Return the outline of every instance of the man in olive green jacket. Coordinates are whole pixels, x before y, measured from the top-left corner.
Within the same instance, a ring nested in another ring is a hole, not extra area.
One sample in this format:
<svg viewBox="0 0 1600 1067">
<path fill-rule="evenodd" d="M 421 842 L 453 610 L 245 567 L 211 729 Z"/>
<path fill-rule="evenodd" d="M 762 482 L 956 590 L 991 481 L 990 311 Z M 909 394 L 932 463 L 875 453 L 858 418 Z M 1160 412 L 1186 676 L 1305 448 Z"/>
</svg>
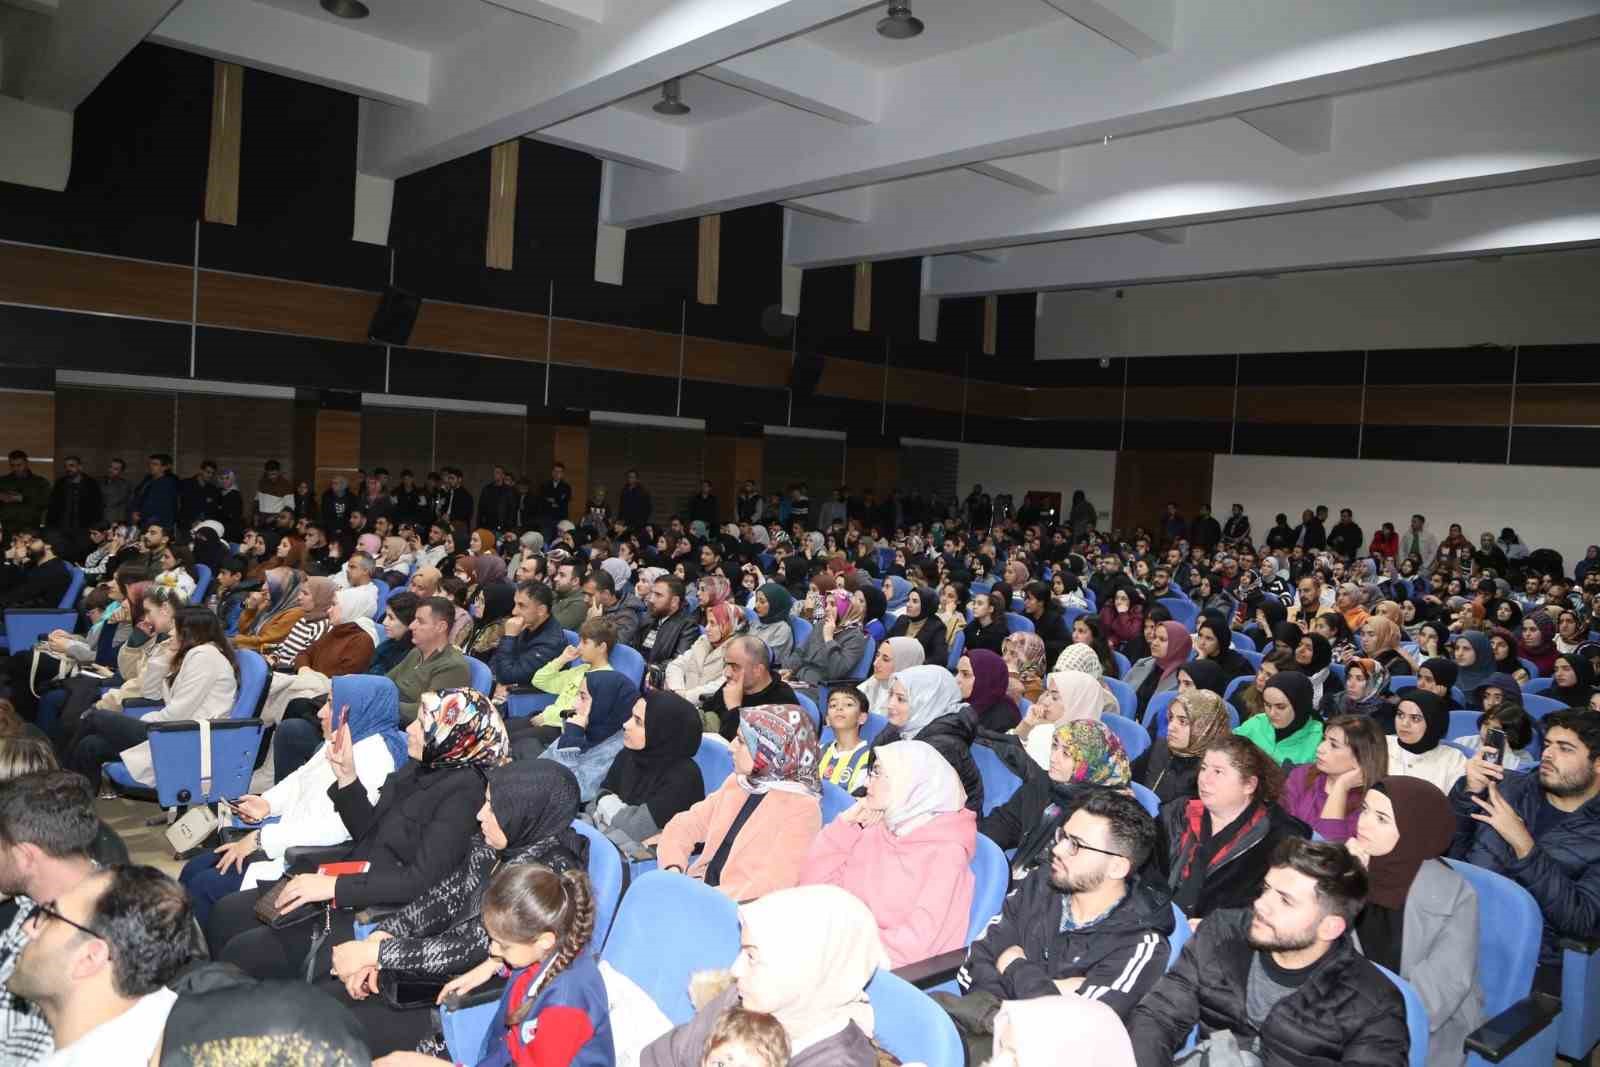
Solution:
<svg viewBox="0 0 1600 1067">
<path fill-rule="evenodd" d="M 408 724 L 416 718 L 421 693 L 467 686 L 470 680 L 469 664 L 463 654 L 449 643 L 450 629 L 455 617 L 454 605 L 443 597 L 430 597 L 419 604 L 410 627 L 414 648 L 386 675 L 398 688 L 402 722 Z"/>
</svg>

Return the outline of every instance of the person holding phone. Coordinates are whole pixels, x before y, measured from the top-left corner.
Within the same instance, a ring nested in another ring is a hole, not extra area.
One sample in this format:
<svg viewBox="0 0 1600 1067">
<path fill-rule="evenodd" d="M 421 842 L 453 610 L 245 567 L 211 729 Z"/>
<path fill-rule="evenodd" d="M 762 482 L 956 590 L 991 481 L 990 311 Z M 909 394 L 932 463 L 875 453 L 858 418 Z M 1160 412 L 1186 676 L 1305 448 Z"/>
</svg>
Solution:
<svg viewBox="0 0 1600 1067">
<path fill-rule="evenodd" d="M 1538 762 L 1528 750 L 1533 741 L 1535 728 L 1532 718 L 1519 703 L 1505 701 L 1479 715 L 1477 732 L 1453 739 L 1453 743 L 1475 756 L 1481 753 L 1484 761 L 1495 763 L 1510 772 L 1532 769 Z"/>
</svg>

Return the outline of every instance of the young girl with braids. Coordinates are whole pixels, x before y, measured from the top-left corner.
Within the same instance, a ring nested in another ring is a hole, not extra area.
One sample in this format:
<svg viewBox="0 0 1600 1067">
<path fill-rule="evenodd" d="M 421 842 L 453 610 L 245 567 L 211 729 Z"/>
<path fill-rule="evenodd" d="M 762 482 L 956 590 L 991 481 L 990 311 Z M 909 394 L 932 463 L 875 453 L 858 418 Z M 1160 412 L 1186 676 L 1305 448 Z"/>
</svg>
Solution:
<svg viewBox="0 0 1600 1067">
<path fill-rule="evenodd" d="M 483 1048 L 469 1061 L 483 1067 L 612 1067 L 615 1062 L 606 991 L 595 954 L 585 952 L 595 926 L 595 904 L 587 876 L 575 868 L 559 874 L 537 863 L 503 867 L 492 878 L 482 903 L 482 922 L 488 934 L 491 959 L 508 980 Z M 403 1051 L 375 1060 L 375 1067 L 431 1067 L 450 1062 Z M 469 991 L 483 981 L 476 970 L 445 986 L 439 1000 Z"/>
</svg>

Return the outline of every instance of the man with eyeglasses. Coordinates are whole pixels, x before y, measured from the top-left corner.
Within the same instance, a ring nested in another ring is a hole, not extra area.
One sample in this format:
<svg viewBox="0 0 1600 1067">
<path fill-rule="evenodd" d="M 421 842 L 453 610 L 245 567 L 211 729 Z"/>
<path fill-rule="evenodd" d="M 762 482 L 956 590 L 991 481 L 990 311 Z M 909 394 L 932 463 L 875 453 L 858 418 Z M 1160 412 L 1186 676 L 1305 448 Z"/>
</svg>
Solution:
<svg viewBox="0 0 1600 1067">
<path fill-rule="evenodd" d="M 1048 865 L 1039 866 L 1007 897 L 1001 914 L 991 921 L 983 937 L 972 944 L 957 976 L 963 997 L 943 1000 L 964 1035 L 971 1063 L 988 1059 L 992 1034 L 975 1021 L 986 1018 L 990 1027 L 1000 1002 L 1068 993 L 1103 1002 L 1125 1019 L 1161 975 L 1169 955 L 1168 936 L 1175 926 L 1165 889 L 1141 883 L 1137 875 L 1156 846 L 1157 825 L 1134 797 L 1107 788 L 1095 790 L 1059 829 Z"/>
<path fill-rule="evenodd" d="M 115 1063 L 146 1064 L 159 1043 L 177 993 L 166 987 L 190 964 L 204 958 L 205 952 L 186 892 L 177 882 L 151 866 L 120 865 L 92 872 L 56 900 L 36 905 L 27 922 L 28 939 L 7 982 L 8 992 L 37 1006 L 51 1027 L 56 1048 L 49 1067 L 95 1067 Z"/>
</svg>

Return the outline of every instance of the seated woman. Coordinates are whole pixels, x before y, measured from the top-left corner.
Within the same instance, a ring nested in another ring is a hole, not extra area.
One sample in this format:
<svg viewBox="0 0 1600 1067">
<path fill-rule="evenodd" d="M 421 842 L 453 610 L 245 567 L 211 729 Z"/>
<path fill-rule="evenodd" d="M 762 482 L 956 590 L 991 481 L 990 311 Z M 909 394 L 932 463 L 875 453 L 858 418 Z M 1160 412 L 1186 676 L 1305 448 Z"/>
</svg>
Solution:
<svg viewBox="0 0 1600 1067">
<path fill-rule="evenodd" d="M 367 615 L 358 614 L 366 604 L 357 591 L 347 589 L 339 591 L 326 615 L 330 628 L 307 649 L 299 654 L 287 670 L 274 672 L 269 679 L 269 690 L 258 714 L 265 723 L 283 725 L 299 719 L 297 727 L 274 732 L 271 743 L 275 771 L 281 765 L 285 774 L 297 769 L 320 743 L 321 731 L 312 727 L 329 691 L 330 678 L 366 672 L 373 655 L 376 626 Z M 252 786 L 264 789 L 268 781 L 261 769 L 257 771 L 264 776 Z M 355 621 L 346 621 L 355 613 Z"/>
<path fill-rule="evenodd" d="M 965 635 L 964 646 L 967 650 L 984 649 L 1000 653 L 1009 635 L 1009 622 L 1006 616 L 1008 608 L 1003 597 L 995 593 L 974 593 L 967 604 L 973 616 L 963 630 Z"/>
<path fill-rule="evenodd" d="M 505 621 L 510 615 L 514 606 L 515 585 L 504 580 L 480 585 L 468 605 L 473 621 L 463 651 L 467 655 L 487 663 L 497 650 L 505 629 Z"/>
<path fill-rule="evenodd" d="M 1415 674 L 1416 664 L 1398 647 L 1404 636 L 1400 627 L 1392 620 L 1382 614 L 1373 614 L 1360 628 L 1364 656 L 1375 661 L 1392 674 Z"/>
<path fill-rule="evenodd" d="M 259 824 L 273 815 L 278 819 L 213 850 L 202 852 L 187 863 L 179 878 L 189 891 L 197 920 L 204 929 L 215 902 L 249 884 L 274 881 L 283 875 L 283 855 L 290 846 L 334 846 L 350 837 L 328 792 L 337 779 L 325 745 L 308 762 L 260 795 L 244 795 L 232 803 L 242 821 Z M 334 679 L 331 698 L 322 704 L 317 716 L 321 739 L 331 743 L 340 729 L 339 744 L 349 745 L 355 773 L 371 805 L 377 803 L 383 783 L 408 760 L 405 732 L 399 724 L 398 692 L 389 680 L 367 676 L 347 676 Z"/>
<path fill-rule="evenodd" d="M 1387 743 L 1380 724 L 1361 713 L 1332 717 L 1324 727 L 1314 763 L 1297 766 L 1289 773 L 1279 804 L 1328 841 L 1344 841 L 1354 835 L 1365 790 L 1388 773 Z"/>
<path fill-rule="evenodd" d="M 722 981 L 726 986 L 688 1021 L 644 1047 L 639 1067 L 702 1067 L 709 1038 L 725 1014 L 734 1009 L 770 1014 L 781 1024 L 792 1045 L 791 1067 L 878 1067 L 881 1055 L 872 1041 L 873 1011 L 864 987 L 887 961 L 873 914 L 861 900 L 836 886 L 812 885 L 777 891 L 739 907 L 741 951 Z"/>
<path fill-rule="evenodd" d="M 793 607 L 793 598 L 784 587 L 776 582 L 767 582 L 759 587 L 753 597 L 751 606 L 757 617 L 758 623 L 748 631 L 758 637 L 767 645 L 775 662 L 782 662 L 794 647 L 794 632 L 788 620 Z"/>
<path fill-rule="evenodd" d="M 1416 988 L 1429 1013 L 1429 1067 L 1456 1067 L 1465 1061 L 1464 1039 L 1484 1022 L 1482 991 L 1477 982 L 1479 930 L 1477 895 L 1465 879 L 1444 861 L 1457 825 L 1447 797 L 1430 784 L 1414 778 L 1391 776 L 1378 780 L 1366 794 L 1355 835 L 1345 846 L 1367 869 L 1369 888 L 1365 906 L 1350 927 L 1364 957 L 1398 974 Z"/>
<path fill-rule="evenodd" d="M 924 585 L 912 589 L 907 599 L 905 610 L 889 631 L 889 637 L 909 637 L 917 640 L 924 647 L 923 663 L 943 665 L 947 663 L 949 655 L 944 624 L 937 618 L 938 604 L 937 595 Z"/>
<path fill-rule="evenodd" d="M 828 594 L 825 599 L 827 609 L 822 622 L 813 626 L 804 644 L 794 649 L 783 662 L 782 677 L 786 681 L 813 687 L 851 677 L 862 658 L 866 647 L 867 637 L 863 628 L 868 602 L 861 590 L 851 593 Z"/>
<path fill-rule="evenodd" d="M 868 905 L 877 921 L 879 936 L 893 967 L 916 962 L 964 946 L 975 882 L 970 865 L 976 850 L 976 819 L 965 807 L 965 795 L 955 771 L 932 746 L 920 741 L 902 741 L 877 748 L 865 797 L 824 827 L 811 844 L 800 872 L 800 884 L 825 884 L 843 887 Z"/>
<path fill-rule="evenodd" d="M 969 598 L 967 586 L 962 582 L 947 581 L 938 589 L 939 604 L 936 616 L 944 625 L 947 648 L 953 645 L 958 634 L 962 632 L 968 623 L 963 608 Z"/>
<path fill-rule="evenodd" d="M 486 697 L 464 688 L 423 694 L 416 718 L 405 730 L 409 760 L 386 780 L 374 805 L 342 741 L 328 750 L 336 781 L 327 793 L 352 840 L 332 860 L 366 862 L 371 868 L 358 875 L 325 875 L 290 867 L 285 881 L 229 895 L 216 903 L 205 933 L 214 959 L 232 963 L 256 977 L 291 979 L 330 974 L 332 945 L 350 939 L 355 911 L 373 906 L 406 906 L 449 875 L 466 857 L 477 813 L 483 805 L 485 774 L 506 762 L 510 748 L 501 717 Z M 322 920 L 277 927 L 263 925 L 255 908 L 266 893 L 281 917 L 303 906 L 336 901 Z M 332 934 L 316 946 L 313 938 L 328 931 Z M 316 948 L 308 973 L 307 956 Z"/>
<path fill-rule="evenodd" d="M 1452 636 L 1445 624 L 1436 620 L 1430 619 L 1425 621 L 1418 627 L 1415 639 L 1418 645 L 1417 657 L 1419 660 L 1437 656 L 1453 657 Z"/>
<path fill-rule="evenodd" d="M 1502 626 L 1495 626 L 1488 631 L 1491 651 L 1497 672 L 1514 675 L 1520 670 L 1526 672 L 1516 654 L 1516 637 L 1512 631 Z"/>
<path fill-rule="evenodd" d="M 266 655 L 289 634 L 304 612 L 300 604 L 300 590 L 306 579 L 302 572 L 285 567 L 278 567 L 266 572 L 262 588 L 248 597 L 238 622 L 238 631 L 233 640 L 235 649 L 256 651 Z"/>
<path fill-rule="evenodd" d="M 629 859 L 649 858 L 650 853 L 642 843 L 656 836 L 675 816 L 705 799 L 703 778 L 693 758 L 702 740 L 701 720 L 696 709 L 679 695 L 655 689 L 635 700 L 623 731 L 623 743 L 600 786 L 597 799 L 585 807 L 587 819 L 610 838 Z"/>
<path fill-rule="evenodd" d="M 1531 661 L 1538 669 L 1540 676 L 1549 676 L 1558 650 L 1555 645 L 1556 624 L 1548 610 L 1542 607 L 1529 611 L 1522 622 L 1517 649 L 1519 657 Z"/>
<path fill-rule="evenodd" d="M 1457 669 L 1456 685 L 1466 697 L 1469 706 L 1476 707 L 1476 692 L 1496 670 L 1488 637 L 1480 631 L 1473 630 L 1457 635 L 1450 646 Z"/>
<path fill-rule="evenodd" d="M 1177 690 L 1181 694 L 1198 690 L 1210 692 L 1221 698 L 1224 692 L 1227 680 L 1220 667 L 1213 661 L 1202 658 L 1196 658 L 1181 664 L 1177 671 Z M 1156 721 L 1160 723 L 1164 722 L 1164 717 L 1158 714 Z"/>
<path fill-rule="evenodd" d="M 628 677 L 614 670 L 589 672 L 579 679 L 574 710 L 563 722 L 559 736 L 538 755 L 540 759 L 556 761 L 571 770 L 576 777 L 585 803 L 596 800 L 601 784 L 625 742 L 622 728 L 633 712 L 639 693 Z"/>
<path fill-rule="evenodd" d="M 1180 798 L 1162 807 L 1157 861 L 1173 893 L 1173 900 L 1193 923 L 1219 908 L 1249 907 L 1255 900 L 1279 842 L 1287 836 L 1310 837 L 1309 829 L 1277 804 L 1284 776 L 1277 764 L 1255 744 L 1236 734 L 1215 740 L 1205 751 L 1199 773 L 1196 799 Z"/>
<path fill-rule="evenodd" d="M 490 955 L 491 945 L 481 917 L 481 904 L 491 877 L 497 870 L 532 864 L 558 874 L 583 871 L 584 843 L 571 825 L 579 810 L 577 784 L 569 772 L 549 762 L 517 760 L 489 771 L 476 831 L 460 864 L 402 909 L 378 920 L 372 933 L 362 940 L 332 939 L 332 977 L 320 979 L 318 986 L 352 1010 L 367 1032 L 368 1043 L 375 1054 L 411 1049 L 434 1032 L 434 997 L 396 1008 L 401 983 L 443 988 L 447 984 L 473 989 L 494 977 L 502 964 Z"/>
<path fill-rule="evenodd" d="M 855 687 L 837 687 L 829 691 L 828 704 L 824 715 L 826 726 L 833 731 L 833 738 L 821 751 L 819 770 L 820 778 L 853 793 L 865 787 L 871 744 L 860 735 L 869 720 L 866 696 Z"/>
<path fill-rule="evenodd" d="M 192 571 L 192 560 L 187 549 L 171 544 L 163 548 L 157 563 L 157 574 L 153 581 L 159 587 L 175 591 L 184 604 L 189 602 L 196 588 L 196 581 Z"/>
<path fill-rule="evenodd" d="M 1326 687 L 1319 711 L 1324 719 L 1345 715 L 1380 717 L 1389 708 L 1385 691 L 1389 684 L 1390 676 L 1386 668 L 1369 658 L 1355 657 L 1347 661 L 1344 686 L 1336 691 L 1332 686 Z"/>
<path fill-rule="evenodd" d="M 1560 702 L 1568 708 L 1588 708 L 1590 698 L 1594 692 L 1594 678 L 1588 661 L 1576 652 L 1558 654 L 1554 659 L 1550 674 L 1553 682 L 1542 695 Z"/>
<path fill-rule="evenodd" d="M 1039 767 L 1048 769 L 1054 728 L 1066 722 L 1085 720 L 1099 720 L 1104 712 L 1104 689 L 1093 684 L 1091 676 L 1073 670 L 1049 674 L 1045 689 L 1019 723 L 1014 732 L 1022 742 L 1024 749 Z"/>
<path fill-rule="evenodd" d="M 375 561 L 377 578 L 394 587 L 404 584 L 408 579 L 414 567 L 415 557 L 408 549 L 406 539 L 396 536 L 384 537 L 379 555 Z"/>
<path fill-rule="evenodd" d="M 1334 610 L 1327 610 L 1318 614 L 1312 622 L 1312 629 L 1329 642 L 1332 649 L 1334 662 L 1345 664 L 1353 657 L 1359 654 L 1350 625 L 1344 615 Z"/>
<path fill-rule="evenodd" d="M 1266 684 L 1262 694 L 1264 713 L 1242 721 L 1234 735 L 1254 742 L 1276 764 L 1287 766 L 1314 762 L 1323 731 L 1323 723 L 1315 718 L 1311 683 L 1304 674 L 1285 671 L 1277 674 Z"/>
<path fill-rule="evenodd" d="M 1449 710 L 1446 702 L 1434 694 L 1418 689 L 1403 690 L 1395 715 L 1395 734 L 1387 738 L 1389 774 L 1416 777 L 1430 782 L 1446 794 L 1466 771 L 1467 758 L 1462 752 L 1442 743 L 1449 726 Z"/>
<path fill-rule="evenodd" d="M 1120 705 L 1116 697 L 1104 683 L 1104 666 L 1091 644 L 1075 643 L 1063 650 L 1057 658 L 1053 673 L 1066 673 L 1073 672 L 1086 674 L 1101 686 L 1101 712 L 1119 713 Z M 1088 617 L 1081 617 L 1079 622 Z"/>
<path fill-rule="evenodd" d="M 986 650 L 975 650 L 960 657 L 955 675 L 962 699 L 966 701 L 978 726 L 997 732 L 1006 732 L 1020 724 L 1021 714 L 1017 706 L 1007 695 L 1009 672 L 1002 657 Z"/>
<path fill-rule="evenodd" d="M 1318 633 L 1307 632 L 1300 635 L 1293 645 L 1295 663 L 1311 683 L 1313 695 L 1313 707 L 1320 703 L 1323 698 L 1327 680 L 1331 676 L 1332 648 L 1328 641 Z"/>
<path fill-rule="evenodd" d="M 922 740 L 937 749 L 956 771 L 966 792 L 966 806 L 975 812 L 982 811 L 982 780 L 971 754 L 971 746 L 976 736 L 976 725 L 965 712 L 955 680 L 944 667 L 922 665 L 899 672 L 894 676 L 887 716 L 889 724 L 871 743 L 874 750 L 899 740 Z"/>
<path fill-rule="evenodd" d="M 724 659 L 727 643 L 739 633 L 742 614 L 730 601 L 706 609 L 704 632 L 683 652 L 668 663 L 665 670 L 665 688 L 697 704 L 700 700 L 718 690 L 725 684 Z"/>
<path fill-rule="evenodd" d="M 1092 650 L 1100 666 L 1101 677 L 1120 678 L 1120 670 L 1109 645 L 1102 635 L 1102 629 L 1098 616 L 1081 615 L 1073 621 L 1071 632 L 1073 645 L 1063 650 L 1056 660 L 1055 670 L 1066 669 L 1065 657 L 1072 655 L 1072 646 L 1083 645 Z"/>
<path fill-rule="evenodd" d="M 102 765 L 122 759 L 132 777 L 143 786 L 155 787 L 155 773 L 147 740 L 150 726 L 156 723 L 216 720 L 230 715 L 238 693 L 238 671 L 233 651 L 216 616 L 205 608 L 181 607 L 175 612 L 173 630 L 176 641 L 170 664 L 160 681 L 159 699 L 163 706 L 136 716 L 121 711 L 93 710 L 82 717 L 66 765 L 98 784 Z M 153 607 L 147 599 L 146 612 Z"/>
<path fill-rule="evenodd" d="M 871 675 L 858 687 L 869 702 L 869 711 L 886 716 L 894 675 L 900 671 L 925 664 L 922 644 L 911 637 L 889 637 L 878 646 L 872 662 Z"/>
<path fill-rule="evenodd" d="M 1149 748 L 1134 761 L 1131 770 L 1132 780 L 1151 790 L 1163 805 L 1182 797 L 1197 796 L 1197 780 L 1201 759 L 1207 747 L 1215 740 L 1232 733 L 1225 702 L 1213 692 L 1197 689 L 1181 693 L 1167 708 L 1165 733 L 1154 740 Z"/>
<path fill-rule="evenodd" d="M 302 583 L 295 602 L 300 614 L 288 633 L 280 640 L 261 650 L 273 670 L 287 670 L 297 656 L 308 648 L 332 626 L 328 615 L 338 588 L 330 578 L 312 577 Z"/>
<path fill-rule="evenodd" d="M 1135 690 L 1137 698 L 1137 711 L 1142 718 L 1151 698 L 1157 693 L 1178 689 L 1178 668 L 1187 662 L 1192 639 L 1182 624 L 1170 620 L 1156 626 L 1152 634 L 1150 655 L 1133 664 L 1125 681 Z"/>
<path fill-rule="evenodd" d="M 738 731 L 732 746 L 734 771 L 715 792 L 670 820 L 661 833 L 656 853 L 661 870 L 677 870 L 717 888 L 734 900 L 748 900 L 795 885 L 806 850 L 821 826 L 820 791 L 816 737 L 809 714 L 797 705 L 766 705 L 741 708 Z M 691 861 L 693 850 L 704 846 L 698 858 Z"/>
<path fill-rule="evenodd" d="M 978 830 L 1005 850 L 1016 849 L 1012 862 L 1012 880 L 1020 880 L 1040 863 L 1048 862 L 1056 832 L 1094 789 L 1126 789 L 1132 778 L 1122 741 L 1109 728 L 1096 720 L 1076 720 L 1060 723 L 1049 735 L 1052 739 L 1048 770 L 1042 773 L 1029 769 L 1016 793 L 979 821 Z"/>
<path fill-rule="evenodd" d="M 901 574 L 892 574 L 884 577 L 880 587 L 885 597 L 886 618 L 891 614 L 897 620 L 904 611 L 910 594 L 914 585 Z"/>
<path fill-rule="evenodd" d="M 1488 732 L 1495 728 L 1506 734 L 1501 766 L 1508 771 L 1530 770 L 1539 762 L 1527 751 L 1535 738 L 1535 726 L 1532 718 L 1519 703 L 1505 701 L 1479 715 L 1477 732 L 1453 739 L 1453 743 L 1470 751 L 1474 756 L 1488 745 Z"/>
<path fill-rule="evenodd" d="M 1112 649 L 1126 651 L 1124 646 L 1136 641 L 1144 634 L 1144 598 L 1137 588 L 1123 581 L 1114 588 L 1109 602 L 1100 605 L 1099 620 L 1107 641 Z"/>
<path fill-rule="evenodd" d="M 1231 646 L 1232 631 L 1212 616 L 1203 616 L 1198 620 L 1193 640 L 1196 657 L 1214 663 L 1220 669 L 1224 682 L 1255 673 L 1255 669 L 1247 659 Z"/>
<path fill-rule="evenodd" d="M 1037 700 L 1044 687 L 1046 648 L 1043 639 L 1034 633 L 1020 631 L 1007 635 L 1002 645 L 1001 654 L 1007 665 L 1009 675 L 1008 694 L 1020 704 L 1021 699 Z"/>
</svg>

